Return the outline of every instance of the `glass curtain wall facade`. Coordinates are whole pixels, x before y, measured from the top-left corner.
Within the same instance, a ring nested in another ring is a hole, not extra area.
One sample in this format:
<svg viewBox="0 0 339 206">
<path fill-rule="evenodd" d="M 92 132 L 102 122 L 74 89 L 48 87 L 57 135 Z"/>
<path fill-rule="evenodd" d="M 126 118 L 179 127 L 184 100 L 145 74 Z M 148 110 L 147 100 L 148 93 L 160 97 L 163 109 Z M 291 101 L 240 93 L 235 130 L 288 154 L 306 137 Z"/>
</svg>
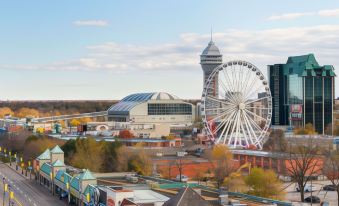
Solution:
<svg viewBox="0 0 339 206">
<path fill-rule="evenodd" d="M 331 133 L 333 132 L 329 129 L 332 123 L 333 118 L 334 90 L 334 69 L 332 65 L 320 66 L 316 60 L 313 54 L 299 56 L 289 57 L 286 64 L 282 64 L 268 65 L 269 82 L 273 100 L 273 108 L 272 125 L 288 125 L 294 127 L 300 127 L 310 123 L 314 126 L 318 134 Z"/>
</svg>

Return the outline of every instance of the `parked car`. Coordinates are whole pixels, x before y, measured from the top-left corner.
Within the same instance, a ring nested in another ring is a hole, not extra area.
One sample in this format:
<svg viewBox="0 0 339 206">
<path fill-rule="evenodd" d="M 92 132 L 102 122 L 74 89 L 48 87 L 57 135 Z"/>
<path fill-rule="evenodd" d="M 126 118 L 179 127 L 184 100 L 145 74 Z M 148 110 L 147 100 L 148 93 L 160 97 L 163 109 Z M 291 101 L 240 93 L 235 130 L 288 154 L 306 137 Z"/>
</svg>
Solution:
<svg viewBox="0 0 339 206">
<path fill-rule="evenodd" d="M 60 196 L 60 200 L 61 199 L 68 197 L 68 193 L 66 192 L 61 192 Z"/>
<path fill-rule="evenodd" d="M 304 188 L 304 192 L 308 192 L 315 191 L 315 186 L 308 184 L 306 184 Z M 299 192 L 300 192 L 300 189 L 298 185 L 296 187 L 296 191 Z"/>
<path fill-rule="evenodd" d="M 185 175 L 181 175 L 181 182 L 188 182 L 188 177 Z M 176 181 L 180 181 L 180 175 L 177 175 L 175 179 Z"/>
<path fill-rule="evenodd" d="M 158 178 L 162 178 L 161 174 L 157 173 L 156 173 L 152 175 L 154 176 L 152 177 Z"/>
<path fill-rule="evenodd" d="M 306 198 L 305 197 L 305 202 L 312 203 L 310 202 L 315 203 L 320 203 L 320 198 L 316 196 L 310 196 Z"/>
<path fill-rule="evenodd" d="M 323 185 L 323 190 L 328 191 L 336 191 L 336 186 L 334 185 L 325 185 L 324 187 Z"/>
<path fill-rule="evenodd" d="M 200 157 L 201 157 L 204 151 L 202 148 L 197 148 L 194 153 L 195 156 Z"/>
</svg>

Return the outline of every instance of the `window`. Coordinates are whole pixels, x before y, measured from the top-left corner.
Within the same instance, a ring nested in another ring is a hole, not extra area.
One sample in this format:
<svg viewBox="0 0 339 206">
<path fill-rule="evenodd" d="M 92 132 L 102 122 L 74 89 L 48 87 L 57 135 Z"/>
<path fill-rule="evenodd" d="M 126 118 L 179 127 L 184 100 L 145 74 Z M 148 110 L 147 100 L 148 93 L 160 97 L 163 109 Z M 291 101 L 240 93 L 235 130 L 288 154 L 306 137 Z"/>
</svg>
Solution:
<svg viewBox="0 0 339 206">
<path fill-rule="evenodd" d="M 148 104 L 148 115 L 192 115 L 192 106 L 189 104 L 178 103 L 170 104 L 160 104 L 150 103 L 152 104 Z"/>
</svg>

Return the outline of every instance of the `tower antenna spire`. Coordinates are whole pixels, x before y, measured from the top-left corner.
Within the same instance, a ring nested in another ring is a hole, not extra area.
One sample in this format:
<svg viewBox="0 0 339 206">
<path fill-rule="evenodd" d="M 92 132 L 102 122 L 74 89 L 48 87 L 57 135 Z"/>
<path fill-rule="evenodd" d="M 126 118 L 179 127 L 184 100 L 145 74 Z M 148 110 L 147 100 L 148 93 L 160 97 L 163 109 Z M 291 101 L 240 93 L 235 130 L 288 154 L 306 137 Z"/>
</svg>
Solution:
<svg viewBox="0 0 339 206">
<path fill-rule="evenodd" d="M 212 34 L 213 34 L 212 30 L 212 26 L 211 25 L 210 37 L 210 41 L 213 41 L 213 38 Z"/>
</svg>

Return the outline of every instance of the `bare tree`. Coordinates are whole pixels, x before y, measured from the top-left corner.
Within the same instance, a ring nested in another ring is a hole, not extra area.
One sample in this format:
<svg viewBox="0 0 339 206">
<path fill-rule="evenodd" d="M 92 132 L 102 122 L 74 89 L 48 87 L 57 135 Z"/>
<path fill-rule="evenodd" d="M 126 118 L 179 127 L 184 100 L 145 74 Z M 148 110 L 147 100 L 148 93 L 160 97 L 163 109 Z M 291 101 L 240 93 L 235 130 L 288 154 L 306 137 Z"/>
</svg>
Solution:
<svg viewBox="0 0 339 206">
<path fill-rule="evenodd" d="M 175 164 L 179 172 L 179 181 L 182 182 L 182 176 L 184 165 L 183 161 L 183 157 L 179 156 L 177 160 L 176 158 Z"/>
<path fill-rule="evenodd" d="M 286 169 L 294 182 L 297 184 L 300 191 L 300 196 L 302 203 L 305 199 L 304 194 L 304 189 L 306 185 L 314 176 L 318 176 L 321 171 L 322 157 L 317 153 L 320 151 L 317 145 L 313 143 L 313 139 L 309 139 L 304 145 L 293 144 L 293 142 L 290 142 L 289 151 L 289 155 L 287 161 Z"/>
<path fill-rule="evenodd" d="M 334 151 L 336 152 L 329 152 L 326 156 L 323 167 L 323 173 L 331 182 L 337 193 L 337 198 L 338 204 L 339 206 L 339 151 Z"/>
</svg>

